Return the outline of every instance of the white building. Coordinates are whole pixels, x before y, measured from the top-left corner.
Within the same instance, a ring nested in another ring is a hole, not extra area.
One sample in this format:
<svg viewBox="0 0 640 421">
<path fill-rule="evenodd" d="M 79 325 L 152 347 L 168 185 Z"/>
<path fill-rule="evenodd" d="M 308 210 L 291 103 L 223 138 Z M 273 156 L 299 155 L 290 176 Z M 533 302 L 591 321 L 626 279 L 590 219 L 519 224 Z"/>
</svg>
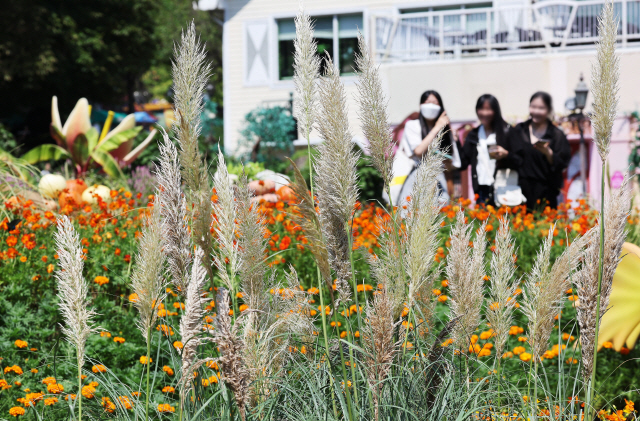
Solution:
<svg viewBox="0 0 640 421">
<path fill-rule="evenodd" d="M 350 97 L 349 111 L 352 116 L 352 131 L 357 137 L 360 133 L 353 96 L 356 92 L 352 67 L 357 31 L 361 29 L 381 67 L 392 123 L 399 123 L 410 113 L 418 110 L 419 95 L 426 89 L 434 89 L 440 92 L 449 115 L 453 121 L 475 121 L 475 101 L 480 94 L 491 93 L 499 99 L 507 121 L 527 117 L 529 96 L 540 89 L 551 93 L 557 112 L 566 113 L 564 102 L 571 97 L 581 72 L 588 83 L 595 51 L 594 42 L 597 36 L 597 16 L 605 0 L 542 0 L 532 4 L 526 0 L 306 0 L 303 5 L 316 21 L 316 35 L 320 49 L 329 51 L 341 72 Z M 234 153 L 237 149 L 245 114 L 260 105 L 286 104 L 294 87 L 291 78 L 294 29 L 293 18 L 298 10 L 298 0 L 200 0 L 200 8 L 223 8 L 225 12 L 223 40 L 224 122 L 226 153 Z M 620 19 L 619 46 L 621 76 L 620 109 L 623 113 L 640 109 L 640 0 L 615 0 L 615 9 Z"/>
</svg>

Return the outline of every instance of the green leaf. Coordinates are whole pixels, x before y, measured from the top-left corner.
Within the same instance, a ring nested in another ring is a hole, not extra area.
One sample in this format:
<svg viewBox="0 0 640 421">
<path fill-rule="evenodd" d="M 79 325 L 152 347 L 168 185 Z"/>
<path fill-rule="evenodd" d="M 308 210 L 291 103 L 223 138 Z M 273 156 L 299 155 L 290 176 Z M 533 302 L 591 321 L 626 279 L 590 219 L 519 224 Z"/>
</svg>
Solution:
<svg viewBox="0 0 640 421">
<path fill-rule="evenodd" d="M 50 124 L 50 133 L 58 145 L 64 148 L 68 147 L 67 146 L 66 139 L 62 132 L 56 128 L 53 124 Z"/>
<path fill-rule="evenodd" d="M 98 149 L 104 152 L 108 152 L 117 148 L 122 144 L 136 137 L 141 130 L 142 130 L 142 126 L 138 126 L 131 129 L 126 130 L 116 134 L 104 140 L 98 145 Z"/>
<path fill-rule="evenodd" d="M 84 168 L 89 158 L 89 142 L 85 134 L 81 133 L 74 140 L 71 153 L 76 164 L 78 164 Z"/>
<path fill-rule="evenodd" d="M 53 161 L 58 160 L 64 158 L 69 158 L 70 154 L 63 148 L 57 145 L 51 144 L 44 144 L 32 149 L 23 155 L 21 158 L 30 164 L 33 164 L 44 161 Z"/>
<path fill-rule="evenodd" d="M 98 138 L 99 136 L 97 130 L 93 127 L 88 131 L 87 131 L 86 135 L 88 143 L 88 149 L 89 151 L 93 151 L 96 146 L 98 142 Z"/>
<path fill-rule="evenodd" d="M 102 166 L 102 168 L 109 176 L 119 178 L 125 177 L 115 159 L 108 153 L 98 148 L 91 154 L 92 159 L 97 163 Z"/>
</svg>

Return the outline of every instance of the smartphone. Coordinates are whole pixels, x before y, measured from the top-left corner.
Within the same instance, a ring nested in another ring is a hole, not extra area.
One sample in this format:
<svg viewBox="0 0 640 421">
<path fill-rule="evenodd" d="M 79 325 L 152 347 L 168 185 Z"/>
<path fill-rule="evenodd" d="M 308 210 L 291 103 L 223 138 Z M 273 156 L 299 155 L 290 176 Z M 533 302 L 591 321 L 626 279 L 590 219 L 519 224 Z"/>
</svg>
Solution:
<svg viewBox="0 0 640 421">
<path fill-rule="evenodd" d="M 488 151 L 490 154 L 498 151 L 498 145 L 489 145 L 488 147 Z"/>
<path fill-rule="evenodd" d="M 548 139 L 540 139 L 535 143 L 549 144 L 550 142 L 550 140 Z"/>
</svg>

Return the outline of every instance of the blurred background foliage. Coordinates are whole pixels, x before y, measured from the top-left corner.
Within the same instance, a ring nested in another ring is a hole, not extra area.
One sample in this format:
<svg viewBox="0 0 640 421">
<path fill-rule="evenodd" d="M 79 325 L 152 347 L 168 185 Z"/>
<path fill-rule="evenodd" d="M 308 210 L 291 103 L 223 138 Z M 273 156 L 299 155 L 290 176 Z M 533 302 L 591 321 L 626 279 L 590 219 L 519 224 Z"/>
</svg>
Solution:
<svg viewBox="0 0 640 421">
<path fill-rule="evenodd" d="M 21 0 L 4 2 L 0 10 L 0 97 L 0 122 L 16 136 L 16 140 L 26 150 L 39 144 L 50 142 L 49 129 L 52 95 L 58 96 L 62 113 L 67 114 L 80 97 L 86 97 L 91 104 L 99 104 L 104 108 L 124 112 L 123 106 L 131 108 L 135 99 L 144 101 L 166 97 L 171 84 L 170 66 L 174 40 L 179 39 L 181 30 L 189 21 L 194 21 L 207 47 L 208 60 L 212 62 L 213 68 L 209 96 L 216 104 L 222 104 L 221 48 L 222 44 L 221 11 L 195 11 L 190 0 Z"/>
</svg>

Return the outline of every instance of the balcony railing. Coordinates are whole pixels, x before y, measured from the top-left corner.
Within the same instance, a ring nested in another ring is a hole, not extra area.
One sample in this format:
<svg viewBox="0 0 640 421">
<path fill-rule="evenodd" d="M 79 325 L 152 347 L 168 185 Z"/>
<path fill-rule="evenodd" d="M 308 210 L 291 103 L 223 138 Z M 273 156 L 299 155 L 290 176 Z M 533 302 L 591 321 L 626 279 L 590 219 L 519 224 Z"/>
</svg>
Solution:
<svg viewBox="0 0 640 421">
<path fill-rule="evenodd" d="M 373 45 L 378 60 L 383 62 L 429 60 L 466 57 L 517 54 L 537 49 L 548 50 L 577 48 L 593 45 L 598 36 L 597 19 L 605 0 L 574 1 L 570 0 L 540 1 L 533 5 L 514 7 L 496 7 L 398 14 L 394 16 L 372 15 L 371 20 L 375 41 Z M 618 32 L 619 41 L 625 46 L 632 43 L 640 48 L 640 0 L 614 0 L 614 9 L 619 21 Z"/>
</svg>

